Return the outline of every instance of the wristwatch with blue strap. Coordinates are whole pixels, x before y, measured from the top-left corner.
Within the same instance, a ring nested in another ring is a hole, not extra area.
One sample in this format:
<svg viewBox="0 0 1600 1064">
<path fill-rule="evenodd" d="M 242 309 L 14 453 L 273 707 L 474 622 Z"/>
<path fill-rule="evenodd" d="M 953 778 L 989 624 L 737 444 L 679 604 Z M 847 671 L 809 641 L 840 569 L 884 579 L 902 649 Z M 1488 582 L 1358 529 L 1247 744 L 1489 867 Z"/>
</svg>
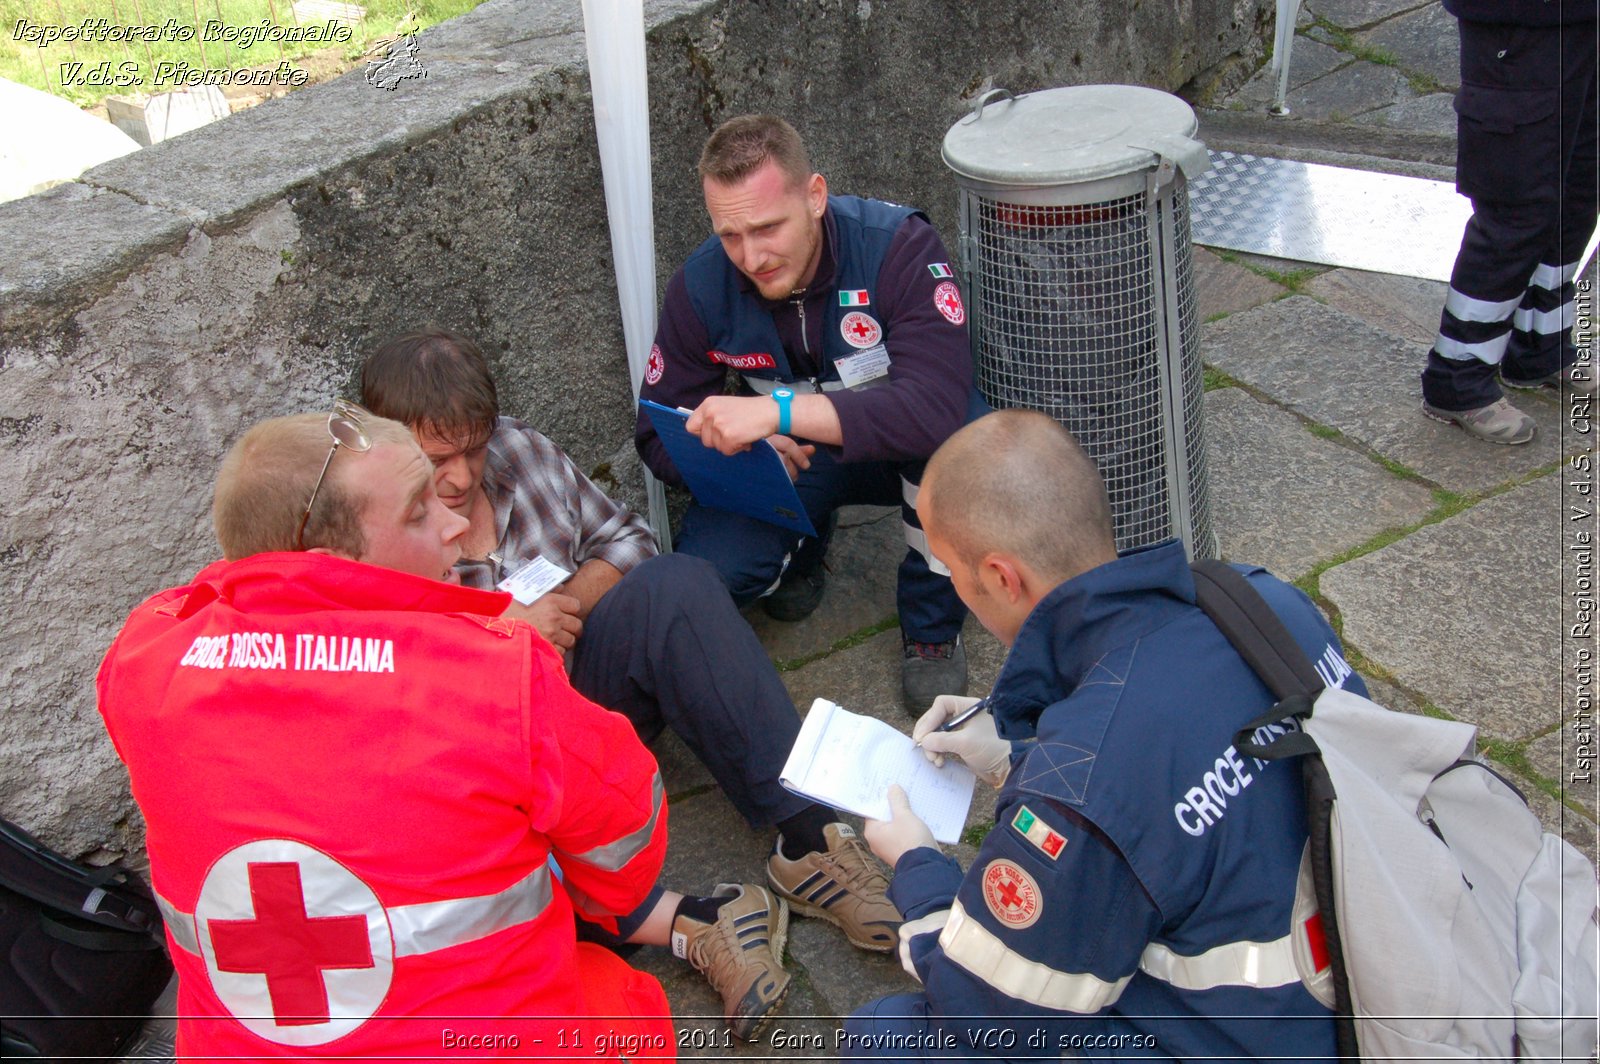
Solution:
<svg viewBox="0 0 1600 1064">
<path fill-rule="evenodd" d="M 770 394 L 779 407 L 778 434 L 787 435 L 791 430 L 791 403 L 795 393 L 792 389 L 785 387 L 775 388 Z"/>
</svg>

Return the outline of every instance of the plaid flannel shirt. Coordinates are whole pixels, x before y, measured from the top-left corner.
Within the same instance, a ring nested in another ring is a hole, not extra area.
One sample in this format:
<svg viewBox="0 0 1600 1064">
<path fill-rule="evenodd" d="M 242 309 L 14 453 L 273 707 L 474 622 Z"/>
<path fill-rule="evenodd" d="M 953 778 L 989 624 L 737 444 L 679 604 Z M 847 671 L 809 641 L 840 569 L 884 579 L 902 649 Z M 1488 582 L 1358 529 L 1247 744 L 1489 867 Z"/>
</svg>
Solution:
<svg viewBox="0 0 1600 1064">
<path fill-rule="evenodd" d="M 523 565 L 539 556 L 574 573 L 586 561 L 598 558 L 625 572 L 658 553 L 652 532 L 642 517 L 615 502 L 587 478 L 558 446 L 526 424 L 510 417 L 500 417 L 490 438 L 484 473 L 484 488 L 493 506 L 498 545 L 488 561 L 464 559 L 456 565 L 465 586 L 489 590 Z"/>
</svg>

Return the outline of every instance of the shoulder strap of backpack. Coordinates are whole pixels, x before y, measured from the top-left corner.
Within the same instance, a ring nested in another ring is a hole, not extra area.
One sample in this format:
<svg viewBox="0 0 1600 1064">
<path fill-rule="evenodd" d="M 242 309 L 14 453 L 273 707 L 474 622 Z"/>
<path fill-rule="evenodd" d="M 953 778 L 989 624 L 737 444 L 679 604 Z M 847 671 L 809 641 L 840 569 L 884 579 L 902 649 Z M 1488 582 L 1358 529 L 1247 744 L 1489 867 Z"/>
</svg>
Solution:
<svg viewBox="0 0 1600 1064">
<path fill-rule="evenodd" d="M 78 919 L 90 921 L 122 933 L 133 933 L 162 938 L 162 920 L 152 894 L 139 875 L 117 863 L 93 869 L 63 857 L 15 824 L 0 817 L 0 886 Z"/>
<path fill-rule="evenodd" d="M 1318 752 L 1314 741 L 1303 732 L 1289 732 L 1263 744 L 1254 737 L 1257 730 L 1287 717 L 1305 718 L 1311 716 L 1315 699 L 1325 686 L 1312 663 L 1277 614 L 1239 571 L 1220 561 L 1205 559 L 1192 563 L 1198 605 L 1280 701 L 1275 706 L 1243 726 L 1235 736 L 1235 749 L 1262 760 L 1279 760 Z"/>
<path fill-rule="evenodd" d="M 1235 748 L 1262 761 L 1303 756 L 1300 763 L 1305 796 L 1311 870 L 1327 949 L 1333 970 L 1336 1045 L 1341 1059 L 1361 1059 L 1352 1010 L 1348 976 L 1333 894 L 1331 816 L 1336 795 L 1314 738 L 1302 731 L 1285 733 L 1264 744 L 1254 739 L 1255 730 L 1288 717 L 1304 718 L 1312 716 L 1313 702 L 1325 687 L 1313 665 L 1280 618 L 1240 572 L 1219 560 L 1201 559 L 1191 564 L 1199 606 L 1280 701 L 1235 734 Z"/>
<path fill-rule="evenodd" d="M 1205 559 L 1192 563 L 1198 603 L 1246 661 L 1281 701 L 1295 695 L 1314 697 L 1325 687 L 1312 663 L 1282 621 L 1259 593 L 1238 570 L 1220 561 Z"/>
</svg>

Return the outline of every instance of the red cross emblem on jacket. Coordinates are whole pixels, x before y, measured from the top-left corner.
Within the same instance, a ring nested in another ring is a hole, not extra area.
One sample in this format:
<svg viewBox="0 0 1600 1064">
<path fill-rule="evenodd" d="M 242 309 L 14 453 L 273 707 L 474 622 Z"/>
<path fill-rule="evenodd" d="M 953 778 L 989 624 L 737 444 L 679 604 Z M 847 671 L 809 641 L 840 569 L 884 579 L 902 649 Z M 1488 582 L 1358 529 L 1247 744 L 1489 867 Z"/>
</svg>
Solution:
<svg viewBox="0 0 1600 1064">
<path fill-rule="evenodd" d="M 222 855 L 207 872 L 194 913 L 200 947 L 215 993 L 239 1022 L 260 1036 L 281 1044 L 308 1046 L 323 1044 L 353 1031 L 372 1017 L 383 1003 L 392 982 L 394 943 L 384 908 L 371 888 L 334 858 L 304 843 L 279 838 L 249 842 Z"/>
</svg>

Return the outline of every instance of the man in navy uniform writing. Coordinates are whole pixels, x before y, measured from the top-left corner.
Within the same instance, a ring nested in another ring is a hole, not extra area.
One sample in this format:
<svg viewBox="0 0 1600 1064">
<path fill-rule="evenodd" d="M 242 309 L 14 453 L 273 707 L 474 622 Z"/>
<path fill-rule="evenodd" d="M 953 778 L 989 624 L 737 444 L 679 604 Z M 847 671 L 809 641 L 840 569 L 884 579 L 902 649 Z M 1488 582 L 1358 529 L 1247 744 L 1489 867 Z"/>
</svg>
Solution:
<svg viewBox="0 0 1600 1064">
<path fill-rule="evenodd" d="M 1309 919 L 1315 903 L 1300 875 L 1307 834 L 1301 773 L 1290 763 L 1254 761 L 1233 747 L 1236 729 L 1274 704 L 1273 696 L 1200 608 L 1183 544 L 1175 540 L 1117 554 L 1105 489 L 1094 464 L 1062 427 L 1041 413 L 1007 409 L 961 429 L 929 462 L 919 505 L 930 542 L 976 617 L 1010 649 L 984 712 L 950 732 L 936 730 L 974 700 L 940 697 L 912 730 L 927 755 L 958 758 L 996 790 L 994 823 L 968 871 L 943 854 L 898 789 L 890 791 L 891 821 L 868 821 L 865 834 L 874 852 L 896 870 L 889 894 L 903 915 L 900 956 L 923 990 L 873 1002 L 847 1021 L 842 1056 L 1023 1058 L 1055 1054 L 1221 1060 L 1332 1058 L 1336 1052 L 1333 1018 L 1308 988 L 1328 967 Z M 1306 595 L 1257 568 L 1245 573 L 1330 683 L 1365 695 L 1329 625 Z"/>
<path fill-rule="evenodd" d="M 823 591 L 825 551 L 837 508 L 855 503 L 901 504 L 909 549 L 899 568 L 897 600 L 904 647 L 902 686 L 908 708 L 920 713 L 935 696 L 966 691 L 966 661 L 959 634 L 966 613 L 942 566 L 931 560 L 914 508 L 922 466 L 935 449 L 968 419 L 973 390 L 965 310 L 944 243 L 922 213 L 886 202 L 831 195 L 794 129 L 779 117 L 754 115 L 732 118 L 711 134 L 698 166 L 714 234 L 669 281 L 641 397 L 694 411 L 687 425 L 708 446 L 731 454 L 767 438 L 785 459 L 818 536 L 809 537 L 729 512 L 691 505 L 676 536 L 677 550 L 711 560 L 741 606 L 762 597 L 768 613 L 781 620 L 801 620 L 818 606 Z M 635 441 L 646 464 L 667 484 L 683 481 L 646 416 L 640 415 Z M 740 375 L 738 395 L 724 395 L 729 371 Z"/>
</svg>

